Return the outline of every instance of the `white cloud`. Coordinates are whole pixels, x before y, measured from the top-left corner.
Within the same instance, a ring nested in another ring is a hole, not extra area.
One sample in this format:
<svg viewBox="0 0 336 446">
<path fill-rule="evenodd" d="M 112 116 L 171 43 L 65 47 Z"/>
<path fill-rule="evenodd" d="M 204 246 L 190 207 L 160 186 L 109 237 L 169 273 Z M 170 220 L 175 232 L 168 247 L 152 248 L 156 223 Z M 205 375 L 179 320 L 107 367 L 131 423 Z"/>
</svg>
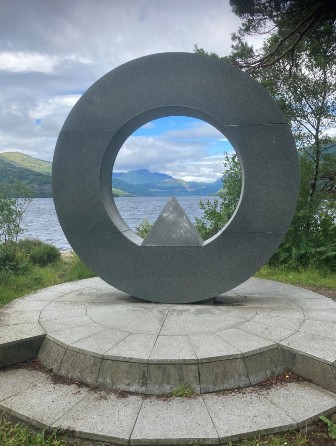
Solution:
<svg viewBox="0 0 336 446">
<path fill-rule="evenodd" d="M 53 56 L 43 54 L 35 53 L 13 52 L 0 52 L 0 70 L 4 70 L 14 72 L 32 72 L 51 73 L 54 69 L 58 62 L 57 58 Z"/>
<path fill-rule="evenodd" d="M 55 1 L 37 0 L 2 0 L 0 19 L 0 151 L 20 151 L 42 159 L 51 160 L 58 134 L 67 115 L 82 93 L 100 77 L 122 63 L 147 54 L 170 51 L 183 51 L 192 52 L 195 43 L 207 50 L 223 55 L 230 51 L 230 34 L 238 29 L 240 20 L 232 14 L 228 0 L 213 0 L 210 5 L 208 0 L 136 0 L 59 0 Z M 214 129 L 200 126 L 192 128 L 183 138 L 183 131 L 174 134 L 178 144 L 172 143 L 173 134 L 167 135 L 161 142 L 156 141 L 150 149 L 148 140 L 135 141 L 135 155 L 122 149 L 119 162 L 123 165 L 136 168 L 142 166 L 154 170 L 165 170 L 175 176 L 183 178 L 200 176 L 207 179 L 221 171 L 222 165 L 218 169 L 197 165 L 207 156 L 200 138 L 224 138 Z M 154 124 L 148 122 L 147 129 Z"/>
</svg>

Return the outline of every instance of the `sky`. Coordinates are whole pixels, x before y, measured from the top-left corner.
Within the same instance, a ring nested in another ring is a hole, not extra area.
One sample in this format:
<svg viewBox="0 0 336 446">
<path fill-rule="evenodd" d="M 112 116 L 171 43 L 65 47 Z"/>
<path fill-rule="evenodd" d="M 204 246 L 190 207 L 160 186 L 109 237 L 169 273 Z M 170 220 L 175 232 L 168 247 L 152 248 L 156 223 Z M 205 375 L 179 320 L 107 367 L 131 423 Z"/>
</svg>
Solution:
<svg viewBox="0 0 336 446">
<path fill-rule="evenodd" d="M 241 20 L 232 13 L 228 0 L 0 0 L 0 152 L 19 151 L 40 159 L 51 161 L 57 137 L 63 123 L 74 104 L 90 85 L 106 73 L 123 63 L 148 54 L 173 51 L 192 52 L 195 44 L 210 52 L 215 52 L 221 56 L 230 52 L 231 34 L 238 29 Z M 163 172 L 186 181 L 213 181 L 222 174 L 224 151 L 232 152 L 232 147 L 221 133 L 203 121 L 184 117 L 169 117 L 148 123 L 130 136 L 120 151 L 115 166 L 116 172 L 140 168 Z"/>
</svg>

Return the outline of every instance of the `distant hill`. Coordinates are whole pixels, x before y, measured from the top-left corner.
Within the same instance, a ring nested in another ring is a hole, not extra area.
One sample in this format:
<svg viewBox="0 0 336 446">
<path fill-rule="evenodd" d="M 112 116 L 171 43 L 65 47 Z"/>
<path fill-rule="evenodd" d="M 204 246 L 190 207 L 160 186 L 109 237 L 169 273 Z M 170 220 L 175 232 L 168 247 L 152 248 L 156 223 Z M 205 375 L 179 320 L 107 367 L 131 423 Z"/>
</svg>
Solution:
<svg viewBox="0 0 336 446">
<path fill-rule="evenodd" d="M 212 183 L 196 182 L 187 182 L 183 180 L 175 178 L 166 174 L 155 172 L 153 173 L 145 169 L 139 169 L 126 172 L 113 173 L 112 180 L 113 188 L 117 188 L 125 191 L 135 196 L 203 196 L 216 194 L 222 187 L 222 181 L 219 179 Z"/>
<path fill-rule="evenodd" d="M 31 188 L 35 197 L 51 197 L 51 163 L 46 161 L 39 160 L 19 152 L 5 152 L 0 154 L 0 183 L 6 185 L 10 190 L 16 181 L 17 181 Z"/>
<path fill-rule="evenodd" d="M 151 172 L 146 169 L 140 169 L 127 172 L 113 173 L 112 180 L 113 192 L 115 196 L 203 196 L 216 194 L 222 187 L 222 181 L 219 179 L 212 183 L 194 182 L 187 182 L 159 172 Z M 34 197 L 52 197 L 51 178 L 51 173 L 52 163 L 34 158 L 28 155 L 18 152 L 5 152 L 0 154 L 0 184 L 4 184 L 10 188 L 17 181 L 29 187 L 33 190 Z"/>
</svg>

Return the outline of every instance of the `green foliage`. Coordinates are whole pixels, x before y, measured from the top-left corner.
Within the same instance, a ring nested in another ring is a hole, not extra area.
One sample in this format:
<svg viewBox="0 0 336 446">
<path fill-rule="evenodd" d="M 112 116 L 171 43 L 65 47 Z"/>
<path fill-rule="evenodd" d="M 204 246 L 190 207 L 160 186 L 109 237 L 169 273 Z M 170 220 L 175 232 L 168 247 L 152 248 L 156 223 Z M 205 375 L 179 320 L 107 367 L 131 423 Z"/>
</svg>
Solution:
<svg viewBox="0 0 336 446">
<path fill-rule="evenodd" d="M 323 287 L 332 289 L 336 289 L 336 275 L 328 270 L 323 270 L 309 267 L 304 269 L 291 269 L 287 266 L 283 265 L 279 266 L 272 266 L 267 263 L 256 275 L 256 277 L 264 279 L 273 280 L 300 286 L 311 286 L 320 288 Z"/>
<path fill-rule="evenodd" d="M 196 218 L 196 227 L 203 240 L 207 240 L 223 228 L 232 216 L 238 204 L 241 191 L 242 177 L 238 156 L 234 154 L 230 157 L 226 152 L 224 162 L 223 189 L 220 194 L 221 198 L 220 200 L 214 200 L 213 204 L 209 199 L 205 203 L 201 200 L 199 205 L 204 215 L 200 218 Z"/>
<path fill-rule="evenodd" d="M 30 188 L 34 196 L 45 197 L 51 197 L 51 163 L 33 158 L 27 155 L 17 152 L 6 152 L 0 154 L 0 173 L 1 183 L 6 186 L 10 197 L 19 197 L 22 195 L 18 195 L 14 184 L 18 181 L 23 185 Z"/>
<path fill-rule="evenodd" d="M 8 242 L 0 245 L 0 277 L 1 281 L 5 276 L 13 276 L 25 274 L 29 272 L 30 268 L 29 260 L 25 256 L 18 252 L 16 248 L 16 244 L 12 242 Z"/>
<path fill-rule="evenodd" d="M 143 238 L 147 238 L 146 237 L 150 231 L 153 226 L 152 222 L 151 224 L 147 219 L 144 219 L 136 229 L 136 231 L 137 235 Z"/>
<path fill-rule="evenodd" d="M 334 423 L 330 420 L 324 416 L 320 416 L 319 419 L 325 423 L 327 424 L 328 428 L 328 436 L 332 439 L 336 440 L 336 424 Z"/>
<path fill-rule="evenodd" d="M 83 263 L 77 255 L 71 252 L 63 261 L 66 266 L 66 272 L 65 276 L 66 280 L 64 281 L 72 281 L 85 279 L 95 277 L 96 275 L 87 265 Z"/>
<path fill-rule="evenodd" d="M 67 442 L 58 438 L 58 434 L 55 432 L 48 434 L 44 431 L 40 432 L 36 432 L 19 424 L 14 425 L 6 421 L 2 421 L 0 424 L 0 444 L 4 446 L 66 446 Z"/>
<path fill-rule="evenodd" d="M 18 182 L 16 182 L 12 189 L 18 197 L 23 197 L 21 198 L 11 198 L 8 188 L 0 185 L 0 243 L 3 242 L 16 241 L 20 233 L 24 232 L 21 225 L 24 214 L 31 201 L 31 192 L 29 189 Z"/>
<path fill-rule="evenodd" d="M 60 259 L 60 254 L 59 250 L 55 247 L 51 245 L 40 242 L 36 244 L 30 252 L 29 258 L 32 264 L 42 266 L 46 266 L 50 264 L 54 263 Z"/>
<path fill-rule="evenodd" d="M 86 265 L 82 263 L 78 257 L 74 254 L 69 253 L 68 255 L 62 256 L 60 260 L 53 264 L 41 267 L 33 264 L 26 260 L 28 267 L 24 273 L 19 270 L 19 272 L 11 269 L 2 269 L 0 265 L 0 307 L 6 304 L 16 298 L 32 292 L 39 289 L 65 282 L 84 279 L 96 276 Z M 31 245 L 34 250 L 34 241 L 21 241 L 23 248 L 17 248 L 16 255 L 20 257 L 22 262 L 24 258 L 29 259 L 29 248 L 27 252 L 27 246 Z"/>
<path fill-rule="evenodd" d="M 194 396 L 194 392 L 190 384 L 187 383 L 183 381 L 179 385 L 172 393 L 173 396 L 178 397 L 184 397 L 189 398 Z"/>
<path fill-rule="evenodd" d="M 269 262 L 272 266 L 283 265 L 293 269 L 308 268 L 314 268 L 336 272 L 336 225 L 335 198 L 327 194 L 322 190 L 317 190 L 309 204 L 307 202 L 310 191 L 311 172 L 314 168 L 313 163 L 307 156 L 300 155 L 300 177 L 301 179 L 299 197 L 296 212 L 294 216 L 290 227 L 281 245 Z M 323 170 L 323 160 L 321 164 Z"/>
<path fill-rule="evenodd" d="M 336 8 L 335 3 L 328 0 L 289 0 L 285 1 L 273 0 L 230 0 L 233 11 L 242 19 L 242 23 L 237 33 L 233 35 L 232 53 L 229 57 L 231 61 L 240 67 L 251 72 L 277 65 L 286 64 L 291 64 L 302 42 L 306 42 L 310 45 L 318 42 L 317 36 L 324 26 L 335 26 L 336 16 Z M 246 37 L 256 35 L 267 35 L 271 35 L 267 49 L 264 48 L 260 51 L 254 51 L 252 47 L 247 44 Z"/>
</svg>

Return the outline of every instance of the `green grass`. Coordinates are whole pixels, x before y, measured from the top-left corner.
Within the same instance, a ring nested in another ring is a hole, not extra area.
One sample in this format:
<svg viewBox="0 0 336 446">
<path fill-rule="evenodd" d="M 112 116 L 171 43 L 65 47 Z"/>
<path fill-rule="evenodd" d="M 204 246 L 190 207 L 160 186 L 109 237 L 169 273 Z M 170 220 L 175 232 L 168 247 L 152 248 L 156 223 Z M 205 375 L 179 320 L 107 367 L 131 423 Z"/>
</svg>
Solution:
<svg viewBox="0 0 336 446">
<path fill-rule="evenodd" d="M 295 285 L 323 287 L 334 289 L 336 289 L 336 273 L 329 273 L 319 270 L 310 268 L 305 270 L 290 270 L 286 268 L 282 267 L 277 268 L 268 266 L 264 266 L 255 276 L 259 278 L 273 280 L 293 284 Z"/>
<path fill-rule="evenodd" d="M 86 265 L 82 263 L 76 255 L 70 255 L 65 258 L 61 258 L 61 260 L 49 266 L 43 267 L 32 265 L 27 273 L 22 275 L 4 274 L 0 274 L 0 308 L 16 298 L 23 296 L 39 289 L 70 281 L 79 280 L 96 276 Z"/>
<path fill-rule="evenodd" d="M 52 433 L 48 434 L 43 431 L 41 432 L 36 432 L 19 424 L 14 425 L 5 420 L 0 423 L 0 445 L 5 446 L 66 446 L 70 444 L 63 440 L 59 439 L 57 433 Z"/>
<path fill-rule="evenodd" d="M 194 396 L 194 392 L 190 384 L 185 382 L 181 382 L 179 386 L 172 392 L 172 395 L 176 397 L 185 397 L 189 398 Z"/>
</svg>

